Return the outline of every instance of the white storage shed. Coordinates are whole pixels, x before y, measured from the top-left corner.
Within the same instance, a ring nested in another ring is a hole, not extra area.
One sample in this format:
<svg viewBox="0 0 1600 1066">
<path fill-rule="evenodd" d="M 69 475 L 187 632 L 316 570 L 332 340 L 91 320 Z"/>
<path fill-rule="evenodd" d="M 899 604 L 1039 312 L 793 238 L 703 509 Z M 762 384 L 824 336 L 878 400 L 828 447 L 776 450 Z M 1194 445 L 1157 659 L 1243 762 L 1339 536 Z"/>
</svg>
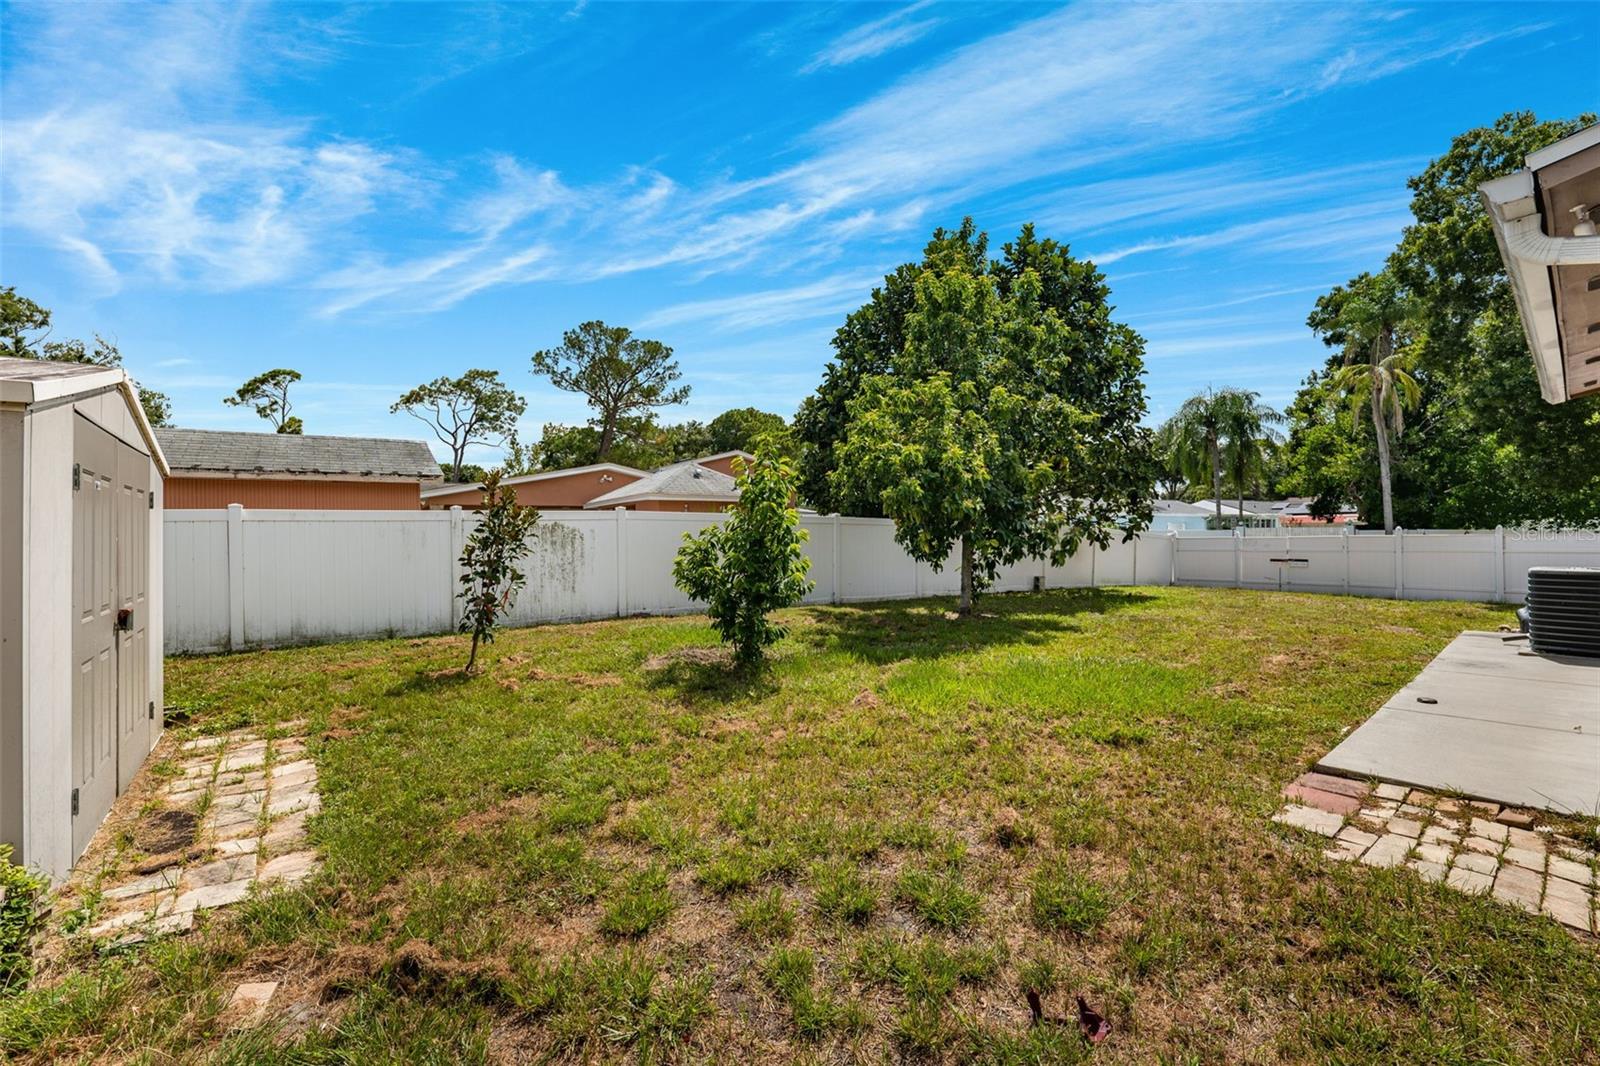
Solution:
<svg viewBox="0 0 1600 1066">
<path fill-rule="evenodd" d="M 155 743 L 162 727 L 162 482 L 166 466 L 130 379 L 118 368 L 0 357 L 0 840 L 14 846 L 13 861 L 64 879 Z"/>
</svg>

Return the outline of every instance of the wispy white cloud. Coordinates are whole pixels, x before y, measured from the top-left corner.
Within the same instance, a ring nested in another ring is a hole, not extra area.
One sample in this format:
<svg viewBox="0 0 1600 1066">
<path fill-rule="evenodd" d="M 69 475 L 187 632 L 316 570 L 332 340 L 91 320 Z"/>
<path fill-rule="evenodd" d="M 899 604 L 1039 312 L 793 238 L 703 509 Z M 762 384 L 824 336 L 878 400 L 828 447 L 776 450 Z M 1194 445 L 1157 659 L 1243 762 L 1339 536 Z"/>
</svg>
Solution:
<svg viewBox="0 0 1600 1066">
<path fill-rule="evenodd" d="M 1146 239 L 1131 245 L 1088 254 L 1099 266 L 1150 253 L 1189 253 L 1248 243 L 1258 253 L 1311 253 L 1333 251 L 1341 256 L 1393 243 L 1412 216 L 1404 209 L 1403 196 L 1310 211 L 1290 213 L 1198 233 Z"/>
<path fill-rule="evenodd" d="M 802 285 L 756 292 L 721 298 L 686 302 L 662 308 L 646 316 L 641 325 L 646 328 L 656 328 L 692 322 L 710 322 L 714 330 L 735 330 L 778 325 L 835 314 L 863 304 L 875 285 L 881 284 L 883 272 L 826 278 Z"/>
<path fill-rule="evenodd" d="M 188 5 L 89 18 L 87 9 L 12 10 L 13 71 L 6 85 L 7 109 L 0 131 L 5 142 L 4 221 L 8 226 L 37 234 L 79 260 L 90 277 L 111 287 L 130 269 L 218 290 L 277 282 L 316 264 L 318 238 L 375 211 L 384 199 L 417 191 L 416 161 L 406 152 L 315 134 L 299 120 L 240 120 L 215 103 L 233 98 L 245 73 L 271 61 L 270 36 L 250 37 L 248 10 Z"/>
<path fill-rule="evenodd" d="M 863 60 L 874 58 L 914 42 L 939 25 L 941 20 L 936 18 L 912 18 L 914 14 L 928 7 L 932 0 L 921 0 L 888 15 L 853 28 L 837 37 L 821 50 L 801 69 L 801 73 L 811 73 L 824 68 L 844 66 Z"/>
<path fill-rule="evenodd" d="M 251 93 L 258 75 L 274 64 L 325 63 L 351 44 L 347 27 L 314 28 L 295 38 L 264 36 L 254 9 L 213 6 L 27 9 L 5 71 L 5 223 L 56 245 L 103 285 L 140 271 L 174 284 L 227 288 L 293 282 L 317 293 L 323 313 L 436 311 L 493 288 L 549 281 L 587 281 L 672 268 L 678 280 L 800 264 L 822 273 L 848 246 L 926 226 L 928 217 L 1038 182 L 1206 143 L 1222 143 L 1249 131 L 1269 113 L 1357 76 L 1339 58 L 1353 49 L 1366 61 L 1363 76 L 1463 54 L 1482 43 L 1440 22 L 1401 35 L 1367 9 L 1123 5 L 1077 4 L 977 40 L 911 72 L 797 138 L 778 169 L 692 180 L 643 164 L 579 183 L 533 160 L 504 154 L 434 161 L 402 148 L 328 134 L 312 122 L 276 114 Z M 1385 164 L 1362 164 L 1295 175 L 1233 164 L 1116 181 L 1081 181 L 1057 199 L 1032 201 L 1041 218 L 1073 232 L 1214 217 L 1232 202 L 1290 204 L 1377 180 Z M 1122 243 L 1098 257 L 1103 264 L 1159 251 L 1174 254 L 1251 242 L 1275 253 L 1331 258 L 1397 230 L 1398 204 L 1393 201 L 1344 218 L 1317 211 Z M 838 36 L 813 62 L 836 65 L 881 54 L 926 33 L 936 14 L 912 4 Z M 694 300 L 657 311 L 654 322 L 694 313 L 731 325 L 751 320 L 738 306 Z M 815 295 L 763 308 L 768 315 L 803 315 L 830 297 Z"/>
</svg>

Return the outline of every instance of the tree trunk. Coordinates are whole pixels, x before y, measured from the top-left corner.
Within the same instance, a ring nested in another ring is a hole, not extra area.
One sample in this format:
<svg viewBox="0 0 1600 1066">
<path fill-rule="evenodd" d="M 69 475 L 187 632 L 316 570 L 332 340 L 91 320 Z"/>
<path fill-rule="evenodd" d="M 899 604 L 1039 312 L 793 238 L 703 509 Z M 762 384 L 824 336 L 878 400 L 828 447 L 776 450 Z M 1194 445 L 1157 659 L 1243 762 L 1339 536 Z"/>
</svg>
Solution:
<svg viewBox="0 0 1600 1066">
<path fill-rule="evenodd" d="M 1380 483 L 1385 533 L 1392 534 L 1395 527 L 1393 515 L 1391 484 L 1391 466 L 1388 436 L 1383 417 L 1378 389 L 1374 383 L 1371 396 L 1371 412 L 1376 434 L 1380 471 Z"/>
<path fill-rule="evenodd" d="M 1220 526 L 1222 516 L 1221 499 L 1221 464 L 1219 443 L 1214 435 L 1208 441 L 1211 458 L 1213 490 L 1216 517 Z"/>
<path fill-rule="evenodd" d="M 596 462 L 602 462 L 606 460 L 614 440 L 615 432 L 615 418 L 608 416 L 602 419 L 601 435 L 597 451 Z"/>
<path fill-rule="evenodd" d="M 958 614 L 969 615 L 973 610 L 973 552 L 970 537 L 963 537 L 961 545 L 961 583 Z"/>
<path fill-rule="evenodd" d="M 468 662 L 464 668 L 463 672 L 469 674 L 473 672 L 475 664 L 476 655 L 479 645 L 479 636 L 478 632 L 474 631 L 472 639 Z"/>
</svg>

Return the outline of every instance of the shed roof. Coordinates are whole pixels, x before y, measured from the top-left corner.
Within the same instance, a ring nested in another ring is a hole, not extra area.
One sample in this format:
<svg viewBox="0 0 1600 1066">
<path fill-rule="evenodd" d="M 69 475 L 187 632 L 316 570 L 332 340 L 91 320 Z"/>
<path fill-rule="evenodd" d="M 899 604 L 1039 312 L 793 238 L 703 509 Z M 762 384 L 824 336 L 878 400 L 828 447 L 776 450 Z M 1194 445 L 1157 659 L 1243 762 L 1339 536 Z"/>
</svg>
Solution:
<svg viewBox="0 0 1600 1066">
<path fill-rule="evenodd" d="M 664 467 L 642 478 L 597 497 L 585 504 L 586 508 L 612 507 L 645 499 L 721 502 L 732 503 L 740 497 L 735 478 L 692 461 L 687 461 Z"/>
<path fill-rule="evenodd" d="M 174 474 L 216 474 L 301 475 L 442 480 L 442 472 L 427 445 L 421 441 L 378 438 L 265 433 L 174 428 L 163 428 L 155 431 Z"/>
<path fill-rule="evenodd" d="M 156 466 L 163 477 L 169 474 L 168 461 L 139 401 L 137 388 L 123 369 L 95 364 L 24 358 L 0 357 L 0 402 L 31 406 L 56 401 L 65 402 L 114 389 L 121 393 Z"/>
</svg>

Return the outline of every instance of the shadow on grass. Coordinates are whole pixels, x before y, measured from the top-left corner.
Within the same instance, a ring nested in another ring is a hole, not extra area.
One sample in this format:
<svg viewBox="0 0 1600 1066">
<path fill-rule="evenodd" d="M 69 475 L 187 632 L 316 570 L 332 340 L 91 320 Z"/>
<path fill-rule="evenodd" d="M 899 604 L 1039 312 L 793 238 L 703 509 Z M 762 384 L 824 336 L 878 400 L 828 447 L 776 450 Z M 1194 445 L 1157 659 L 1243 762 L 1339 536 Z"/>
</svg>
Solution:
<svg viewBox="0 0 1600 1066">
<path fill-rule="evenodd" d="M 489 677 L 489 672 L 481 667 L 474 674 L 467 674 L 459 667 L 452 667 L 436 670 L 415 672 L 397 681 L 383 694 L 393 697 L 421 694 L 436 694 L 453 691 L 469 684 Z"/>
<path fill-rule="evenodd" d="M 722 704 L 732 701 L 763 699 L 777 692 L 779 687 L 772 674 L 772 663 L 768 660 L 749 666 L 736 666 L 730 658 L 695 655 L 669 660 L 659 665 L 645 667 L 642 673 L 645 688 L 676 697 L 679 702 L 692 706 L 710 703 Z M 700 652 L 706 649 L 685 649 Z"/>
<path fill-rule="evenodd" d="M 876 664 L 962 653 L 990 645 L 1041 645 L 1065 634 L 1083 631 L 1078 618 L 1134 608 L 1154 599 L 1149 594 L 1125 589 L 1074 589 L 1029 593 L 988 594 L 979 598 L 973 617 L 954 618 L 955 600 L 951 598 L 880 602 L 810 609 L 813 624 L 799 635 L 818 651 L 841 651 Z"/>
</svg>

